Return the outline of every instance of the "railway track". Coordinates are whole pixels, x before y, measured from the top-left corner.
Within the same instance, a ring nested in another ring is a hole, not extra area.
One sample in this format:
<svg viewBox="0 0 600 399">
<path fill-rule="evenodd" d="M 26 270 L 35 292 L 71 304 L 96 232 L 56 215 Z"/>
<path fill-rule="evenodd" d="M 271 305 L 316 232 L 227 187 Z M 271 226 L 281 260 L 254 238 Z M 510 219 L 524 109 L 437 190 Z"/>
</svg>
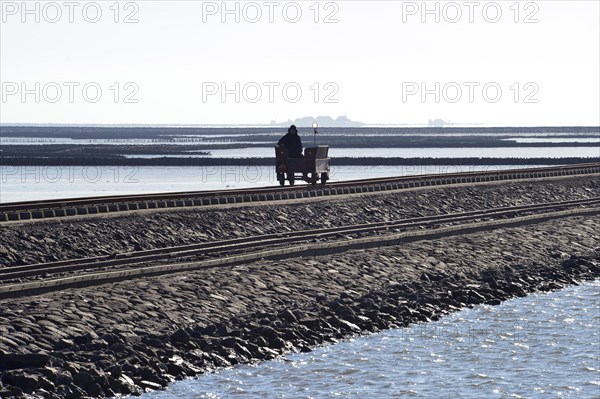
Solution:
<svg viewBox="0 0 600 399">
<path fill-rule="evenodd" d="M 89 286 L 147 276 L 173 273 L 213 267 L 224 267 L 264 259 L 275 259 L 338 252 L 354 248 L 367 248 L 441 236 L 536 222 L 553 218 L 577 215 L 597 215 L 600 211 L 600 197 L 586 199 L 489 209 L 462 213 L 438 215 L 398 220 L 278 234 L 261 235 L 228 240 L 125 253 L 118 253 L 108 256 L 94 257 L 12 267 L 0 268 L 0 298 L 19 297 L 74 287 Z"/>
<path fill-rule="evenodd" d="M 136 195 L 95 197 L 7 203 L 0 204 L 0 223 L 4 222 L 84 215 L 93 215 L 152 209 L 158 209 L 211 206 L 238 203 L 250 203 L 367 193 L 405 189 L 417 187 L 436 186 L 470 183 L 516 180 L 592 174 L 600 174 L 600 163 L 589 163 L 555 167 L 518 169 L 496 171 L 422 175 L 359 180 L 329 183 L 323 186 L 270 187 L 247 189 L 167 193 Z"/>
</svg>

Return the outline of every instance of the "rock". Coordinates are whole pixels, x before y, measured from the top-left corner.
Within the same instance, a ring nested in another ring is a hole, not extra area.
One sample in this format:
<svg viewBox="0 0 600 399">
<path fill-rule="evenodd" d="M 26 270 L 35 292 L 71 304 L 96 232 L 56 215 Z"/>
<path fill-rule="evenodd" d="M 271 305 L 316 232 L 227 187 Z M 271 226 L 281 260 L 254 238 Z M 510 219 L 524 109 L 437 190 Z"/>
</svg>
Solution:
<svg viewBox="0 0 600 399">
<path fill-rule="evenodd" d="M 244 358 L 244 361 L 248 361 L 252 359 L 254 357 L 253 352 L 251 352 L 247 347 L 250 345 L 246 342 L 242 343 L 240 343 L 236 344 L 234 348 L 233 348 L 240 357 Z"/>
<path fill-rule="evenodd" d="M 407 309 L 406 305 L 402 305 L 401 307 L 399 307 L 394 304 L 388 303 L 389 302 L 385 302 L 381 305 L 380 310 L 381 312 L 391 314 L 398 314 L 404 310 L 402 309 Z M 415 315 L 419 312 L 414 311 Z"/>
<path fill-rule="evenodd" d="M 220 336 L 227 336 L 231 335 L 231 330 L 229 326 L 223 323 L 221 323 L 221 324 L 217 326 L 217 334 Z"/>
<path fill-rule="evenodd" d="M 276 358 L 280 355 L 279 354 L 278 352 L 270 348 L 266 347 L 261 347 L 260 349 L 259 347 L 260 354 L 259 359 L 264 360 L 271 360 Z"/>
<path fill-rule="evenodd" d="M 38 379 L 39 387 L 39 389 L 42 389 L 50 392 L 55 390 L 55 386 L 56 385 L 43 376 L 40 375 Z"/>
<path fill-rule="evenodd" d="M 243 344 L 246 342 L 241 339 L 237 337 L 225 337 L 225 338 L 221 340 L 221 344 L 226 347 L 231 348 L 235 347 L 237 345 Z"/>
<path fill-rule="evenodd" d="M 210 325 L 206 326 L 197 325 L 199 326 L 195 327 L 195 331 L 198 331 L 201 335 L 206 336 L 212 336 L 216 333 L 217 329 L 218 328 L 214 325 Z"/>
<path fill-rule="evenodd" d="M 120 366 L 118 365 L 114 365 L 110 370 L 110 375 L 116 379 L 118 379 L 122 374 L 122 370 Z"/>
<path fill-rule="evenodd" d="M 356 316 L 357 324 L 361 330 L 372 332 L 374 331 L 374 326 L 372 320 L 368 317 L 360 315 Z"/>
<path fill-rule="evenodd" d="M 343 305 L 340 305 L 336 310 L 336 314 L 341 318 L 349 322 L 354 323 L 356 320 L 356 316 L 354 311 L 351 307 Z"/>
<path fill-rule="evenodd" d="M 120 392 L 127 395 L 132 394 L 141 393 L 141 390 L 135 386 L 134 381 L 126 375 L 121 375 L 117 380 L 111 380 L 111 388 L 116 392 Z"/>
<path fill-rule="evenodd" d="M 10 385 L 18 387 L 27 393 L 31 393 L 36 390 L 42 388 L 48 390 L 54 390 L 54 384 L 44 377 L 40 375 L 34 374 L 21 370 L 11 370 L 3 374 L 3 380 Z"/>
<path fill-rule="evenodd" d="M 150 338 L 145 340 L 144 339 L 144 344 L 156 348 L 164 348 L 166 343 L 161 340 L 154 338 Z M 185 336 L 180 337 L 184 339 L 185 339 Z M 174 337 L 170 338 L 173 339 L 173 338 Z"/>
<path fill-rule="evenodd" d="M 268 347 L 268 343 L 265 338 L 261 336 L 256 336 L 258 337 L 253 338 L 252 341 L 256 346 L 261 347 Z"/>
<path fill-rule="evenodd" d="M 182 363 L 167 362 L 167 368 L 168 374 L 172 375 L 177 377 L 185 374 L 185 369 L 182 365 Z"/>
<path fill-rule="evenodd" d="M 547 246 L 564 252 L 572 242 L 579 253 L 598 246 L 583 224 L 553 231 L 547 224 L 462 235 L 414 243 L 298 259 L 257 261 L 224 270 L 220 268 L 159 278 L 148 277 L 95 289 L 69 290 L 64 293 L 12 300 L 0 313 L 0 358 L 7 353 L 51 353 L 48 361 L 28 374 L 42 374 L 65 397 L 141 394 L 142 389 L 156 389 L 171 380 L 246 361 L 274 358 L 290 350 L 309 351 L 316 345 L 368 331 L 407 325 L 420 320 L 434 319 L 465 306 L 478 303 L 499 304 L 502 300 L 537 289 L 555 289 L 599 274 L 597 259 L 565 256 L 552 257 Z M 78 253 L 92 256 L 100 252 L 107 255 L 135 248 L 164 247 L 225 238 L 235 229 L 240 237 L 255 234 L 261 229 L 266 233 L 283 230 L 270 222 L 284 212 L 277 206 L 266 211 L 262 207 L 238 208 L 235 213 L 211 209 L 153 213 L 128 217 L 113 223 L 83 220 L 65 223 L 29 224 L 23 227 L 7 226 L 0 241 L 27 263 L 49 257 L 47 251 L 31 243 L 51 234 L 64 260 Z M 396 219 L 462 210 L 469 211 L 482 206 L 503 206 L 536 198 L 494 186 L 485 196 L 476 195 L 484 188 L 447 188 L 438 191 L 446 199 L 439 204 L 434 196 L 422 202 L 424 193 L 392 193 L 393 201 L 381 202 L 388 194 L 368 200 L 369 213 L 354 204 L 321 202 L 287 209 L 286 218 L 296 220 L 304 228 L 324 222 L 328 225 L 359 224 L 387 217 Z M 1 380 L 0 395 L 17 388 Z M 12 248 L 20 241 L 29 241 L 30 247 Z M 80 372 L 93 376 L 93 382 L 81 377 Z M 72 374 L 86 390 L 73 383 Z M 567 218 L 547 223 L 567 223 Z M 21 240 L 15 229 L 25 232 Z M 409 196 L 412 202 L 398 201 Z M 98 242 L 97 235 L 108 239 Z"/>
<path fill-rule="evenodd" d="M 321 322 L 319 319 L 315 318 L 309 318 L 307 319 L 303 319 L 299 321 L 299 323 L 305 326 L 314 331 L 317 331 L 320 327 Z"/>
<path fill-rule="evenodd" d="M 204 362 L 204 360 L 207 356 L 202 350 L 198 349 L 195 349 L 188 352 L 186 358 L 196 365 L 200 364 Z"/>
<path fill-rule="evenodd" d="M 292 342 L 296 342 L 303 341 L 305 338 L 304 334 L 300 331 L 300 329 L 295 326 L 293 327 L 289 327 L 284 329 L 282 334 L 280 338 L 284 339 L 286 341 Z"/>
<path fill-rule="evenodd" d="M 110 347 L 118 342 L 122 342 L 118 335 L 110 333 L 105 333 L 107 334 L 103 334 L 100 338 L 107 342 Z"/>
<path fill-rule="evenodd" d="M 375 309 L 365 312 L 363 317 L 368 317 L 372 322 L 376 322 L 378 321 L 380 317 L 379 314 L 380 314 L 379 310 Z"/>
<path fill-rule="evenodd" d="M 158 383 L 150 381 L 144 380 L 142 380 L 138 382 L 138 385 L 145 389 L 149 391 L 154 390 L 158 390 L 162 388 L 162 385 Z"/>
<path fill-rule="evenodd" d="M 260 336 L 266 339 L 267 340 L 269 340 L 278 336 L 278 332 L 273 328 L 269 326 L 262 326 L 253 330 L 252 333 L 253 336 Z"/>
<path fill-rule="evenodd" d="M 379 312 L 379 317 L 378 322 L 379 324 L 387 322 L 394 322 L 398 320 L 398 319 L 402 320 L 402 316 L 400 316 L 397 318 L 394 316 L 388 313 L 383 312 Z"/>
<path fill-rule="evenodd" d="M 518 284 L 514 283 L 510 283 L 502 287 L 503 290 L 508 293 L 514 295 L 521 297 L 527 296 L 525 292 Z"/>
<path fill-rule="evenodd" d="M 54 350 L 57 350 L 70 349 L 75 345 L 74 341 L 70 339 L 66 339 L 62 338 L 54 345 Z"/>
<path fill-rule="evenodd" d="M 16 342 L 7 337 L 6 337 L 1 334 L 0 335 L 0 345 L 1 343 L 4 347 L 8 347 L 16 351 L 19 349 L 20 345 Z"/>
<path fill-rule="evenodd" d="M 190 336 L 184 329 L 180 328 L 171 335 L 171 341 L 175 342 L 184 343 L 188 343 L 190 339 Z"/>
<path fill-rule="evenodd" d="M 40 374 L 44 375 L 47 379 L 57 386 L 64 385 L 68 385 L 72 383 L 72 378 L 71 374 L 67 371 L 54 367 L 47 367 L 39 369 Z"/>
<path fill-rule="evenodd" d="M 7 354 L 0 352 L 0 369 L 7 370 L 11 369 L 28 368 L 39 368 L 43 367 L 48 363 L 49 359 L 49 355 L 46 353 L 35 353 L 21 354 L 9 353 Z"/>
<path fill-rule="evenodd" d="M 290 323 L 295 323 L 297 322 L 297 318 L 296 317 L 292 311 L 288 309 L 285 310 L 285 311 L 280 314 L 281 318 Z"/>
<path fill-rule="evenodd" d="M 164 378 L 160 377 L 157 371 L 150 367 L 141 367 L 138 371 L 137 375 L 134 379 L 137 385 L 139 385 L 139 380 L 144 380 L 152 382 L 160 385 L 164 380 Z M 169 369 L 166 367 L 165 371 Z"/>
<path fill-rule="evenodd" d="M 93 330 L 89 332 L 73 338 L 73 341 L 78 345 L 83 345 L 88 343 L 99 338 L 99 337 Z"/>
<path fill-rule="evenodd" d="M 474 290 L 469 290 L 468 292 L 468 296 L 471 304 L 480 304 L 485 302 L 486 298 L 478 292 Z"/>
<path fill-rule="evenodd" d="M 19 387 L 15 386 L 9 386 L 7 389 L 8 393 L 7 398 L 11 398 L 11 394 L 13 398 L 22 398 L 24 394 L 24 390 Z M 3 398 L 4 398 L 4 396 L 0 396 Z"/>
<path fill-rule="evenodd" d="M 355 324 L 343 319 L 339 319 L 339 322 L 340 326 L 347 330 L 352 332 L 355 333 L 359 333 L 362 331 L 360 327 L 359 327 Z"/>
<path fill-rule="evenodd" d="M 101 339 L 94 339 L 85 345 L 86 350 L 93 351 L 104 349 L 108 347 L 108 343 L 105 340 Z"/>
<path fill-rule="evenodd" d="M 269 347 L 271 348 L 278 349 L 282 349 L 286 347 L 287 345 L 286 341 L 279 337 L 274 337 L 269 340 Z"/>
<path fill-rule="evenodd" d="M 131 348 L 130 347 L 123 343 L 118 342 L 110 346 L 109 350 L 114 353 L 119 354 L 124 354 L 129 353 Z"/>
<path fill-rule="evenodd" d="M 418 316 L 419 312 L 406 305 L 401 305 L 403 306 L 400 306 L 397 313 L 401 315 L 410 319 L 410 318 L 414 318 Z M 393 314 L 390 312 L 385 312 L 391 314 Z M 382 307 L 382 311 L 386 311 L 383 309 Z"/>
<path fill-rule="evenodd" d="M 103 395 L 103 391 L 100 385 L 99 384 L 95 382 L 91 384 L 86 386 L 85 391 L 89 396 L 94 397 L 98 397 L 102 395 Z"/>
<path fill-rule="evenodd" d="M 231 363 L 227 360 L 221 356 L 215 353 L 210 353 L 210 357 L 213 363 L 216 367 L 227 367 L 231 366 Z"/>
<path fill-rule="evenodd" d="M 96 383 L 101 387 L 104 392 L 107 392 L 108 389 L 110 389 L 109 377 L 113 378 L 112 377 L 109 373 L 101 372 L 101 374 L 97 376 L 95 376 L 95 383 Z"/>
<path fill-rule="evenodd" d="M 73 382 L 78 386 L 85 390 L 87 386 L 93 384 L 94 382 L 94 378 L 90 373 L 83 371 L 81 371 L 73 376 Z"/>
<path fill-rule="evenodd" d="M 56 391 L 55 391 L 58 396 L 62 398 L 72 398 L 74 393 L 70 386 L 66 385 L 60 385 L 56 387 Z"/>
</svg>

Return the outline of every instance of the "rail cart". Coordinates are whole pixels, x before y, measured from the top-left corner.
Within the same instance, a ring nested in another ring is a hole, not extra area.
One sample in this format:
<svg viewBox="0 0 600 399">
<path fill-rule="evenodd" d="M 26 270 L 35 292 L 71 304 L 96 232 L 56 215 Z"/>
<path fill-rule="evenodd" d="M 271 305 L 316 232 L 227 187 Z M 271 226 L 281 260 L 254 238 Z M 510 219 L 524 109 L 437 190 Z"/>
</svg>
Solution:
<svg viewBox="0 0 600 399">
<path fill-rule="evenodd" d="M 287 179 L 292 187 L 296 180 L 302 180 L 314 185 L 320 180 L 321 184 L 325 184 L 329 178 L 330 171 L 328 154 L 329 146 L 324 146 L 306 147 L 303 158 L 293 158 L 289 157 L 287 148 L 283 145 L 275 145 L 276 159 L 276 167 L 277 179 L 282 187 Z"/>
</svg>

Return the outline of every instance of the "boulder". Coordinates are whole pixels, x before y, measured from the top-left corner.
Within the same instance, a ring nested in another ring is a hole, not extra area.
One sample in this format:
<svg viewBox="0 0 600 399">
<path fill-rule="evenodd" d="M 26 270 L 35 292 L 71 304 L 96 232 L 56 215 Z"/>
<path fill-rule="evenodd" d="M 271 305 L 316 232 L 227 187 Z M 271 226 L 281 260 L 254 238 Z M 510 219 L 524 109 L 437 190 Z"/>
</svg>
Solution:
<svg viewBox="0 0 600 399">
<path fill-rule="evenodd" d="M 10 385 L 20 388 L 25 392 L 29 394 L 38 389 L 54 390 L 54 384 L 44 377 L 44 376 L 27 372 L 22 370 L 12 370 L 5 373 L 3 377 L 4 382 Z"/>
<path fill-rule="evenodd" d="M 93 384 L 94 382 L 94 377 L 89 373 L 85 371 L 81 371 L 73 376 L 73 382 L 78 386 L 85 390 L 87 386 Z"/>
<path fill-rule="evenodd" d="M 172 334 L 170 338 L 172 342 L 184 343 L 188 343 L 190 340 L 190 336 L 187 331 L 182 328 L 180 328 Z"/>
<path fill-rule="evenodd" d="M 288 309 L 287 309 L 281 313 L 280 316 L 282 319 L 290 323 L 295 323 L 297 322 L 297 318 L 296 317 L 292 311 Z"/>
<path fill-rule="evenodd" d="M 58 350 L 71 349 L 75 346 L 75 342 L 73 340 L 69 339 L 62 338 L 58 340 L 54 346 L 54 350 Z"/>
<path fill-rule="evenodd" d="M 13 369 L 30 368 L 39 368 L 43 367 L 48 363 L 50 356 L 46 353 L 32 353 L 24 354 L 8 353 L 8 354 L 0 352 L 0 369 L 7 370 Z"/>
</svg>

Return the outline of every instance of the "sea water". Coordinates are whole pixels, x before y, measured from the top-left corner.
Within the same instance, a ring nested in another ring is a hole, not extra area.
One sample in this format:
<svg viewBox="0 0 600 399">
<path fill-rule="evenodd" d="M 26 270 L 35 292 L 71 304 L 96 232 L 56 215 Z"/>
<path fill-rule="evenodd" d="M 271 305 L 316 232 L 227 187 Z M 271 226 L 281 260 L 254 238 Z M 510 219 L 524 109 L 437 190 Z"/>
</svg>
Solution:
<svg viewBox="0 0 600 399">
<path fill-rule="evenodd" d="M 198 378 L 175 383 L 166 390 L 143 395 L 144 399 L 223 398 L 263 399 L 267 398 L 451 398 L 600 398 L 600 280 L 549 293 L 540 293 L 504 302 L 497 306 L 482 305 L 455 313 L 434 322 L 353 338 L 337 344 L 321 347 L 310 353 L 292 354 L 282 359 L 238 367 L 204 375 Z"/>
<path fill-rule="evenodd" d="M 278 185 L 274 164 L 273 166 L 217 166 L 195 167 L 131 166 L 0 166 L 0 203 L 34 200 L 111 195 L 143 194 L 149 193 L 215 190 L 260 187 Z M 330 174 L 331 182 L 382 177 L 405 176 L 420 174 L 443 174 L 484 170 L 488 171 L 532 167 L 516 165 L 490 166 L 457 165 L 449 166 L 415 165 L 417 166 L 332 166 Z"/>
</svg>

